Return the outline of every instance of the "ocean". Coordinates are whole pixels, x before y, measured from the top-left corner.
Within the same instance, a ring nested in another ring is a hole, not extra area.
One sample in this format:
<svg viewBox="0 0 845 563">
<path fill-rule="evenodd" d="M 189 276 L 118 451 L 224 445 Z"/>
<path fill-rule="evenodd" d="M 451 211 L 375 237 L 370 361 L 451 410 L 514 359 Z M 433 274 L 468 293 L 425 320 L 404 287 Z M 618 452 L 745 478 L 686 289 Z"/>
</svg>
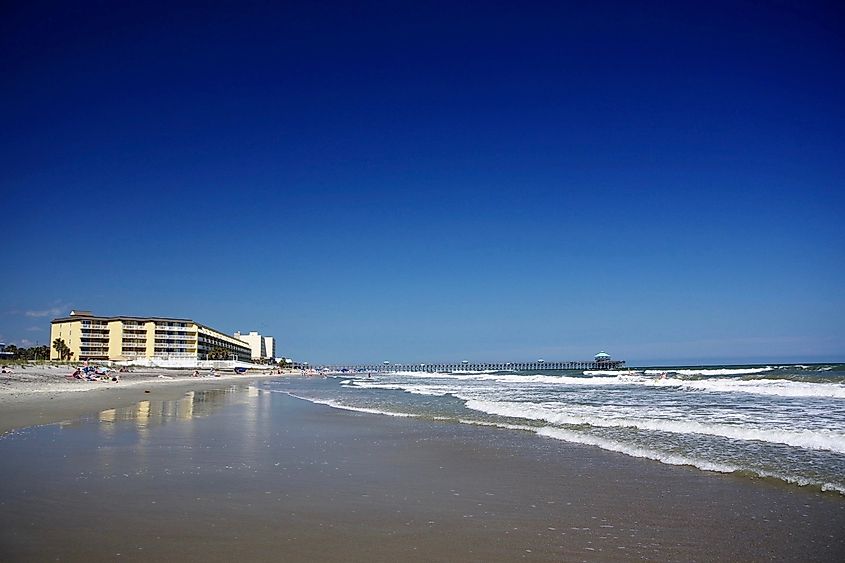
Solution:
<svg viewBox="0 0 845 563">
<path fill-rule="evenodd" d="M 795 485 L 845 494 L 845 364 L 814 364 L 810 365 L 776 365 L 636 368 L 629 371 L 562 371 L 422 373 L 418 372 L 334 374 L 322 380 L 289 378 L 258 384 L 265 390 L 287 394 L 336 408 L 401 417 L 415 417 L 452 423 L 494 426 L 525 434 L 572 442 L 667 464 L 693 466 L 701 470 L 780 480 Z"/>
</svg>

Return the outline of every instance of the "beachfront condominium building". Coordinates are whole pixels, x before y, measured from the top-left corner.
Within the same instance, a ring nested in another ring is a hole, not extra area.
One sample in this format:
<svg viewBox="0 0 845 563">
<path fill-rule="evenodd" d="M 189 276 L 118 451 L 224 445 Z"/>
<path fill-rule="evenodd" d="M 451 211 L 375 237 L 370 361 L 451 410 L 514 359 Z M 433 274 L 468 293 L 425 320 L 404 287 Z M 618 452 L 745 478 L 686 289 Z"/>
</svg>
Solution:
<svg viewBox="0 0 845 563">
<path fill-rule="evenodd" d="M 248 344 L 251 350 L 251 356 L 252 360 L 275 359 L 275 340 L 273 337 L 263 336 L 256 331 L 252 331 L 247 334 L 243 334 L 239 331 L 234 333 L 234 337 Z"/>
<path fill-rule="evenodd" d="M 238 339 L 189 319 L 123 316 L 107 317 L 96 316 L 88 311 L 71 311 L 70 316 L 54 319 L 51 323 L 51 359 L 60 359 L 59 351 L 52 344 L 61 338 L 74 360 L 143 360 L 160 359 L 171 360 L 184 359 L 204 360 L 225 354 L 226 359 L 250 361 L 252 355 L 250 347 Z"/>
</svg>

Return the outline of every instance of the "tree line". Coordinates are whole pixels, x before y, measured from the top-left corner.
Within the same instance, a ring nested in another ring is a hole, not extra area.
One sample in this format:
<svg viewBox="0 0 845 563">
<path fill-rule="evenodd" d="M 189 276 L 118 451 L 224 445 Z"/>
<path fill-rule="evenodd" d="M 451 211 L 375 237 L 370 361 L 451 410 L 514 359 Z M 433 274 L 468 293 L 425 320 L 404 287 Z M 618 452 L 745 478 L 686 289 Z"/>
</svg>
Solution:
<svg viewBox="0 0 845 563">
<path fill-rule="evenodd" d="M 49 347 L 45 345 L 41 345 L 29 347 L 20 347 L 10 344 L 5 347 L 4 352 L 4 359 L 16 361 L 43 360 L 48 360 L 50 357 L 50 351 Z"/>
</svg>

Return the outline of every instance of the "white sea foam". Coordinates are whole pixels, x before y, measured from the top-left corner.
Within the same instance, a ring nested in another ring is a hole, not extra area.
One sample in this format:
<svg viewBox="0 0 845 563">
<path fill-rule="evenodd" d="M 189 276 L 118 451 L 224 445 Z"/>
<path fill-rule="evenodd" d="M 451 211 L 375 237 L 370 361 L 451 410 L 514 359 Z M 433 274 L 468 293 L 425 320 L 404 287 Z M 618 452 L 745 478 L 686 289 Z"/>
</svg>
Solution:
<svg viewBox="0 0 845 563">
<path fill-rule="evenodd" d="M 707 376 L 717 376 L 748 375 L 760 373 L 774 370 L 776 368 L 768 367 L 748 368 L 731 368 L 709 369 L 677 369 L 673 368 L 644 370 L 645 375 L 659 375 L 665 373 L 674 373 L 679 375 L 690 376 L 700 375 Z"/>
<path fill-rule="evenodd" d="M 316 399 L 297 395 L 289 392 L 281 391 L 293 397 L 313 403 L 328 406 L 337 409 L 373 414 L 383 415 L 406 418 L 413 418 L 417 415 L 406 413 L 400 413 L 380 410 L 376 409 L 361 407 L 346 405 L 330 399 Z"/>
<path fill-rule="evenodd" d="M 763 477 L 774 478 L 801 486 L 817 486 L 826 491 L 834 491 L 845 495 L 845 484 L 825 482 L 804 477 L 737 466 L 732 464 L 718 463 L 680 455 L 644 448 L 564 429 L 549 427 L 537 428 L 537 434 L 565 441 L 589 445 L 635 457 L 650 459 L 669 465 L 688 465 L 704 470 L 725 473 L 730 473 L 742 470 L 749 471 Z"/>
<path fill-rule="evenodd" d="M 633 375 L 642 375 L 638 372 L 630 372 L 627 370 L 586 370 L 581 373 L 586 376 L 610 376 Z"/>
<path fill-rule="evenodd" d="M 463 419 L 458 419 L 458 422 L 464 424 L 480 426 L 486 426 L 500 428 L 504 429 L 526 431 L 534 432 L 538 429 L 532 426 L 493 422 Z"/>
<path fill-rule="evenodd" d="M 722 379 L 688 380 L 681 380 L 673 378 L 668 378 L 661 380 L 644 381 L 643 383 L 658 386 L 675 386 L 690 390 L 716 392 L 737 392 L 771 396 L 794 397 L 809 397 L 845 399 L 845 384 L 835 383 L 809 383 L 778 379 L 752 380 Z"/>
<path fill-rule="evenodd" d="M 389 383 L 380 383 L 373 381 L 359 381 L 346 387 L 354 387 L 364 389 L 373 389 L 396 390 L 419 395 L 440 396 L 448 395 L 456 389 L 441 386 L 433 385 Z"/>
<path fill-rule="evenodd" d="M 477 379 L 479 375 L 484 375 L 479 372 L 448 373 L 440 372 L 423 372 L 402 371 L 398 372 L 392 372 L 388 374 L 380 374 L 378 378 L 387 378 L 399 376 L 405 377 L 426 379 L 430 378 L 443 379 L 466 380 L 472 380 Z"/>
<path fill-rule="evenodd" d="M 353 382 L 354 386 L 364 387 L 403 390 L 411 393 L 431 395 L 443 395 L 466 390 L 468 385 L 476 386 L 482 382 L 517 385 L 522 389 L 529 389 L 533 386 L 576 387 L 588 387 L 634 385 L 668 388 L 679 388 L 686 391 L 730 393 L 742 393 L 781 397 L 845 399 L 845 383 L 812 383 L 778 379 L 760 379 L 744 380 L 733 378 L 716 378 L 691 380 L 674 377 L 656 377 L 614 372 L 618 377 L 582 377 L 538 375 L 492 374 L 461 375 L 445 374 L 424 374 L 408 372 L 411 377 L 401 376 L 415 381 L 428 380 L 430 384 L 406 382 L 385 378 L 368 380 L 358 379 Z"/>
<path fill-rule="evenodd" d="M 536 430 L 538 435 L 545 436 L 566 441 L 599 447 L 607 450 L 625 454 L 634 457 L 646 458 L 673 465 L 690 465 L 705 470 L 728 473 L 740 470 L 738 466 L 727 464 L 720 464 L 688 457 L 635 446 L 612 440 L 579 432 L 553 427 L 544 427 Z"/>
<path fill-rule="evenodd" d="M 383 376 L 372 381 L 380 381 L 387 380 L 395 383 L 395 376 L 417 379 L 461 381 L 472 382 L 491 382 L 514 383 L 522 385 L 531 384 L 559 384 L 586 385 L 619 384 L 619 381 L 611 378 L 599 378 L 545 375 L 523 375 L 500 373 L 474 373 L 456 374 L 408 372 L 391 374 L 391 376 Z"/>
<path fill-rule="evenodd" d="M 619 385 L 621 381 L 617 378 L 605 377 L 594 378 L 590 377 L 556 376 L 542 375 L 497 375 L 479 377 L 478 380 L 483 381 L 494 381 L 504 383 L 511 383 L 523 385 L 528 384 L 572 385 L 587 386 L 610 385 Z"/>
<path fill-rule="evenodd" d="M 750 440 L 787 445 L 805 449 L 826 450 L 845 454 L 845 433 L 828 430 L 795 430 L 780 428 L 757 428 L 745 426 L 689 420 L 677 420 L 650 418 L 633 418 L 622 416 L 602 416 L 565 413 L 555 409 L 555 405 L 528 404 L 519 402 L 471 400 L 466 402 L 467 408 L 493 415 L 543 421 L 554 424 L 579 425 L 608 428 L 635 428 L 645 430 L 667 432 L 675 434 L 701 434 L 739 440 Z"/>
</svg>

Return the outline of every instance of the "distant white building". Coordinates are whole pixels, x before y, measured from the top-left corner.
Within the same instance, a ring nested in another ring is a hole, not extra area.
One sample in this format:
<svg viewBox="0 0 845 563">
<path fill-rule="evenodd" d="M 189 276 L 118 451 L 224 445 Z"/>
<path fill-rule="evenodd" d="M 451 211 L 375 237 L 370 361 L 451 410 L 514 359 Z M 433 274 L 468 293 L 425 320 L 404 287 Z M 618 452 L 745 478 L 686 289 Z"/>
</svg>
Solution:
<svg viewBox="0 0 845 563">
<path fill-rule="evenodd" d="M 274 359 L 275 361 L 276 346 L 275 342 L 275 338 L 271 336 L 264 336 L 264 342 L 265 358 Z"/>
<path fill-rule="evenodd" d="M 247 334 L 243 334 L 239 331 L 234 333 L 234 337 L 248 344 L 251 350 L 251 357 L 253 361 L 275 357 L 275 341 L 274 337 L 264 337 L 256 331 L 252 331 Z"/>
</svg>

